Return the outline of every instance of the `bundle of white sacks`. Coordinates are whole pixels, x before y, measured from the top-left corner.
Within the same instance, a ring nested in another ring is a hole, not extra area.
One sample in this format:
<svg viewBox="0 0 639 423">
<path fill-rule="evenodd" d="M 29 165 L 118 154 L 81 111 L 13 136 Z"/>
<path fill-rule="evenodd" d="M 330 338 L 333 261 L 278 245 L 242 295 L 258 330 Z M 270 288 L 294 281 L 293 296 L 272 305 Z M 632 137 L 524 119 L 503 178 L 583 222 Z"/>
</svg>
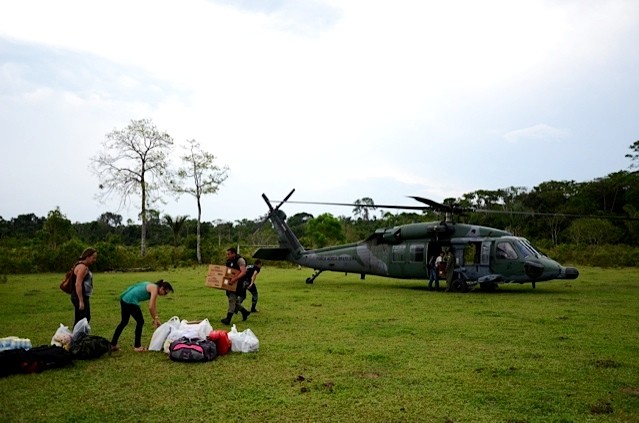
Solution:
<svg viewBox="0 0 639 423">
<path fill-rule="evenodd" d="M 206 339 L 213 329 L 208 319 L 197 322 L 190 322 L 186 320 L 180 320 L 178 316 L 174 316 L 158 327 L 153 334 L 149 347 L 150 351 L 163 351 L 168 354 L 170 344 L 174 341 L 182 337 L 201 339 Z"/>
<path fill-rule="evenodd" d="M 184 320 L 180 320 L 178 316 L 174 316 L 158 327 L 153 334 L 149 347 L 149 351 L 163 351 L 168 354 L 170 344 L 174 341 L 182 337 L 194 339 L 206 339 L 213 330 L 208 318 L 201 321 L 191 322 Z M 235 324 L 227 334 L 231 343 L 231 351 L 236 352 L 255 352 L 259 350 L 259 340 L 249 328 L 241 332 L 238 332 Z"/>
</svg>

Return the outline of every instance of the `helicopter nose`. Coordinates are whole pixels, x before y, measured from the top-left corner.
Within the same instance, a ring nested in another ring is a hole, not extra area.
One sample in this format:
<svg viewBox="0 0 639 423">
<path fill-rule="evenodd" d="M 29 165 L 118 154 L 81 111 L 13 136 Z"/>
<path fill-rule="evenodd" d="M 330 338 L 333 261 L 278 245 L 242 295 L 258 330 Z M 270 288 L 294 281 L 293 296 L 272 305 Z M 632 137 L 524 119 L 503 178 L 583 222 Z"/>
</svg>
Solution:
<svg viewBox="0 0 639 423">
<path fill-rule="evenodd" d="M 579 272 L 576 268 L 572 267 L 567 267 L 562 269 L 563 279 L 575 279 L 579 276 Z"/>
</svg>

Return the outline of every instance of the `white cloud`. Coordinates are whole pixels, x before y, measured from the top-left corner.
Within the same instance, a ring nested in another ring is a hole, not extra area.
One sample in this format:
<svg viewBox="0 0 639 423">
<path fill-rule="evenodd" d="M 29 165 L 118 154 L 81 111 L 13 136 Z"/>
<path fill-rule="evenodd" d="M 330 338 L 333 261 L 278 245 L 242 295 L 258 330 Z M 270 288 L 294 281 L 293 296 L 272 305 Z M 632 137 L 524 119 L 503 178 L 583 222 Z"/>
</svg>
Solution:
<svg viewBox="0 0 639 423">
<path fill-rule="evenodd" d="M 511 131 L 504 134 L 504 138 L 509 142 L 518 143 L 544 141 L 551 142 L 563 140 L 570 137 L 569 131 L 562 129 L 556 128 L 546 124 L 538 124 L 530 127 Z"/>
</svg>

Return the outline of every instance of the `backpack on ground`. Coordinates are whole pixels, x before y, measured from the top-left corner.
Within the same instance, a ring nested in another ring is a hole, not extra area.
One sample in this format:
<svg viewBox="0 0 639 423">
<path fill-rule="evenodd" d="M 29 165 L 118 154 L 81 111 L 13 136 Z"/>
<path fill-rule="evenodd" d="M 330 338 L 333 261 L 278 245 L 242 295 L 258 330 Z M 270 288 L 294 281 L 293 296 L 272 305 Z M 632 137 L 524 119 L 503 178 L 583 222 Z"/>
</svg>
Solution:
<svg viewBox="0 0 639 423">
<path fill-rule="evenodd" d="M 38 347 L 32 348 L 27 350 L 23 349 L 18 349 L 8 350 L 0 352 L 0 378 L 14 374 L 37 373 L 50 369 L 63 367 L 72 364 L 73 358 L 71 353 L 60 347 L 43 345 Z"/>
<path fill-rule="evenodd" d="M 217 351 L 215 343 L 212 340 L 205 339 L 181 337 L 170 344 L 169 349 L 169 358 L 174 361 L 185 362 L 204 362 L 214 360 L 217 355 Z"/>
<path fill-rule="evenodd" d="M 110 342 L 106 338 L 96 335 L 82 334 L 77 340 L 73 341 L 70 349 L 71 353 L 75 359 L 94 359 L 100 357 L 106 353 L 110 353 L 112 349 Z"/>
</svg>

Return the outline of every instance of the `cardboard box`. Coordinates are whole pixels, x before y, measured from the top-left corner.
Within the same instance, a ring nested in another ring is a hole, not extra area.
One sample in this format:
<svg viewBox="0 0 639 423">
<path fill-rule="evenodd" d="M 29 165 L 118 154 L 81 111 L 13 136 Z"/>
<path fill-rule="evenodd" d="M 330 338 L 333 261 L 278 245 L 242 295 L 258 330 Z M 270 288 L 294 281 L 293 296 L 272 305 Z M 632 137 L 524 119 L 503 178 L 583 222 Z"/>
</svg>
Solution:
<svg viewBox="0 0 639 423">
<path fill-rule="evenodd" d="M 209 270 L 205 282 L 205 286 L 218 289 L 221 289 L 234 292 L 236 290 L 237 284 L 229 285 L 229 281 L 235 274 L 239 273 L 239 270 L 220 265 L 209 265 Z"/>
</svg>

